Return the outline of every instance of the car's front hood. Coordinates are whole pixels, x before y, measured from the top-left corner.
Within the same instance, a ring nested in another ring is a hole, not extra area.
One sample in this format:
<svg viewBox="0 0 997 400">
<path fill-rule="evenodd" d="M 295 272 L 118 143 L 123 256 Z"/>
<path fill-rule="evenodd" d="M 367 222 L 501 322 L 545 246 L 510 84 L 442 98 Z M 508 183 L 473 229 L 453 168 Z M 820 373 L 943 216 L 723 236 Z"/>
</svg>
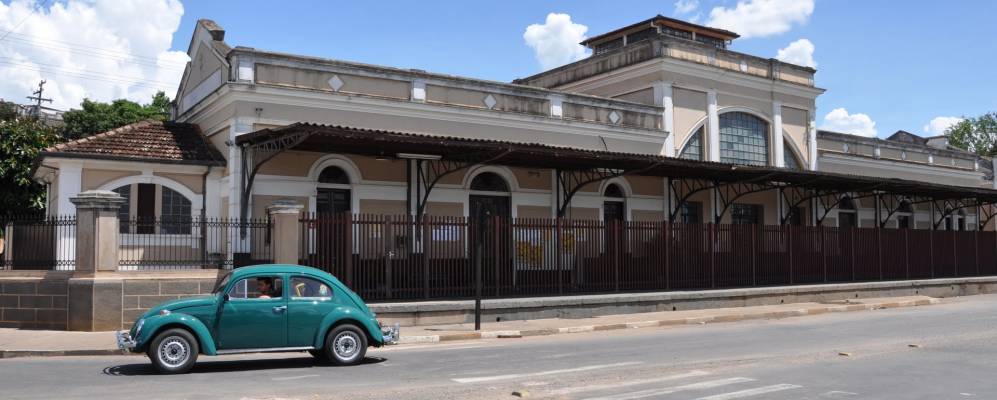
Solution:
<svg viewBox="0 0 997 400">
<path fill-rule="evenodd" d="M 202 296 L 187 297 L 175 300 L 167 301 L 159 304 L 152 308 L 142 316 L 145 317 L 157 314 L 164 310 L 177 311 L 186 308 L 211 305 L 215 304 L 217 300 L 217 296 L 213 295 L 200 295 Z"/>
</svg>

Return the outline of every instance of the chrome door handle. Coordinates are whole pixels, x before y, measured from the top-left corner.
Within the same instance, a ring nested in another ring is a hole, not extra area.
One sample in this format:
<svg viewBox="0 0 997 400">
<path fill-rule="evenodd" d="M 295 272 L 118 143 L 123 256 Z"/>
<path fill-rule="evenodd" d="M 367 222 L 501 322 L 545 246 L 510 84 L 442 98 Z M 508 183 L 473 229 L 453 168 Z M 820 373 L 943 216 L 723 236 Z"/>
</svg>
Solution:
<svg viewBox="0 0 997 400">
<path fill-rule="evenodd" d="M 287 307 L 288 306 L 276 306 L 278 307 L 273 307 L 273 312 L 276 313 L 281 313 L 286 311 Z"/>
</svg>

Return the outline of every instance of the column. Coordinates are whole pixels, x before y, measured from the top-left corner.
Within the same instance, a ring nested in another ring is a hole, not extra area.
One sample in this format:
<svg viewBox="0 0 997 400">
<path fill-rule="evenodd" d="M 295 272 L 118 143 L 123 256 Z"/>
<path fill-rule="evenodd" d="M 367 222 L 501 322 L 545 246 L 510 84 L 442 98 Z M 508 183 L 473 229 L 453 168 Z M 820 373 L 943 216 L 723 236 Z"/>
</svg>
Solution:
<svg viewBox="0 0 997 400">
<path fill-rule="evenodd" d="M 271 239 L 274 263 L 279 264 L 298 264 L 299 260 L 300 238 L 301 231 L 299 221 L 302 210 L 304 206 L 293 201 L 280 200 L 267 208 L 267 212 L 271 216 L 273 220 Z"/>
<path fill-rule="evenodd" d="M 229 132 L 229 148 L 228 167 L 229 174 L 228 179 L 229 207 L 228 217 L 234 220 L 242 218 L 241 210 L 242 206 L 242 155 L 241 148 L 234 144 L 238 136 L 251 132 L 253 127 L 252 120 L 248 118 L 235 118 L 232 122 Z M 248 229 L 244 239 L 239 228 L 229 228 L 228 251 L 227 258 L 233 260 L 238 267 L 248 257 L 250 241 Z M 246 214 L 247 219 L 252 217 L 250 207 Z M 247 198 L 247 209 L 249 204 Z"/>
<path fill-rule="evenodd" d="M 674 138 L 675 137 L 674 128 L 674 116 L 673 93 L 672 82 L 664 81 L 653 82 L 653 88 L 655 105 L 663 107 L 663 129 L 667 135 L 665 139 L 663 148 L 660 154 L 665 156 L 674 157 L 676 153 Z"/>
<path fill-rule="evenodd" d="M 707 147 L 708 161 L 712 161 L 716 162 L 720 161 L 720 151 L 719 122 L 717 102 L 717 93 L 714 89 L 707 92 L 708 129 L 707 140 Z"/>
<path fill-rule="evenodd" d="M 778 101 L 774 101 L 772 110 L 773 120 L 772 128 L 773 132 L 772 136 L 774 153 L 774 161 L 773 165 L 777 167 L 785 167 L 784 148 L 784 141 L 782 133 L 782 103 Z"/>
<path fill-rule="evenodd" d="M 60 162 L 57 184 L 58 188 L 57 214 L 67 216 L 76 215 L 76 209 L 70 200 L 70 198 L 80 193 L 82 189 L 82 164 L 77 162 Z"/>
<path fill-rule="evenodd" d="M 809 163 L 811 170 L 818 170 L 817 149 L 817 130 L 815 120 L 815 111 L 811 110 L 809 113 L 808 132 L 808 141 Z"/>
</svg>

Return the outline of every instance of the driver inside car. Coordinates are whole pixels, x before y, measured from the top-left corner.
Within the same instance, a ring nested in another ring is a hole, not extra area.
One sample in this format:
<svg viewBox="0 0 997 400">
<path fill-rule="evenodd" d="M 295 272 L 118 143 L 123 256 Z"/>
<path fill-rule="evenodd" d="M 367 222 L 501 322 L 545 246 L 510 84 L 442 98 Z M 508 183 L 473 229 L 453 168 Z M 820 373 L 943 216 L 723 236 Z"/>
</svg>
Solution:
<svg viewBox="0 0 997 400">
<path fill-rule="evenodd" d="M 275 297 L 279 297 L 279 295 L 275 289 L 273 283 L 273 278 L 267 277 L 257 278 L 257 290 L 259 293 L 258 299 L 269 299 Z"/>
</svg>

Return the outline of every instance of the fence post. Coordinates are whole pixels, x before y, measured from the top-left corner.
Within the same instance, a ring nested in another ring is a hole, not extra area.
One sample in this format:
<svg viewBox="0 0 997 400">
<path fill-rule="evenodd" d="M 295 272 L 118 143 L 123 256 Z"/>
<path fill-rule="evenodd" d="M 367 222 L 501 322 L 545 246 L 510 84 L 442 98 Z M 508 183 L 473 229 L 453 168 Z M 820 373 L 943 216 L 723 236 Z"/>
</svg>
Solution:
<svg viewBox="0 0 997 400">
<path fill-rule="evenodd" d="M 382 235 L 381 235 L 383 254 L 385 265 L 385 290 L 387 299 L 392 299 L 393 283 L 393 266 L 392 260 L 394 256 L 394 253 L 392 245 L 393 239 L 393 216 L 386 216 L 383 223 Z"/>
<path fill-rule="evenodd" d="M 116 193 L 109 191 L 94 190 L 83 192 L 69 199 L 76 207 L 77 213 L 76 246 L 76 272 L 83 274 L 91 274 L 97 271 L 116 271 L 118 267 L 118 242 L 119 224 L 117 212 L 124 199 Z"/>
<path fill-rule="evenodd" d="M 612 227 L 611 229 L 615 235 L 612 236 L 613 246 L 614 284 L 614 291 L 619 292 L 620 288 L 620 246 L 619 247 L 622 231 L 622 223 L 617 220 L 610 221 Z"/>
<path fill-rule="evenodd" d="M 271 227 L 271 241 L 273 262 L 279 264 L 298 264 L 301 234 L 301 230 L 299 226 L 303 205 L 287 200 L 279 200 L 266 208 L 268 214 L 272 217 L 273 223 Z"/>
<path fill-rule="evenodd" d="M 710 277 L 711 283 L 710 287 L 715 289 L 715 261 L 717 249 L 716 248 L 716 226 L 714 223 L 710 223 L 708 231 L 709 232 L 710 262 Z"/>
<path fill-rule="evenodd" d="M 423 276 L 423 286 L 424 298 L 428 299 L 430 296 L 430 260 L 429 253 L 430 227 L 429 225 L 430 221 L 428 216 L 422 215 L 421 220 L 422 235 L 421 237 L 420 244 L 422 252 Z"/>
</svg>

